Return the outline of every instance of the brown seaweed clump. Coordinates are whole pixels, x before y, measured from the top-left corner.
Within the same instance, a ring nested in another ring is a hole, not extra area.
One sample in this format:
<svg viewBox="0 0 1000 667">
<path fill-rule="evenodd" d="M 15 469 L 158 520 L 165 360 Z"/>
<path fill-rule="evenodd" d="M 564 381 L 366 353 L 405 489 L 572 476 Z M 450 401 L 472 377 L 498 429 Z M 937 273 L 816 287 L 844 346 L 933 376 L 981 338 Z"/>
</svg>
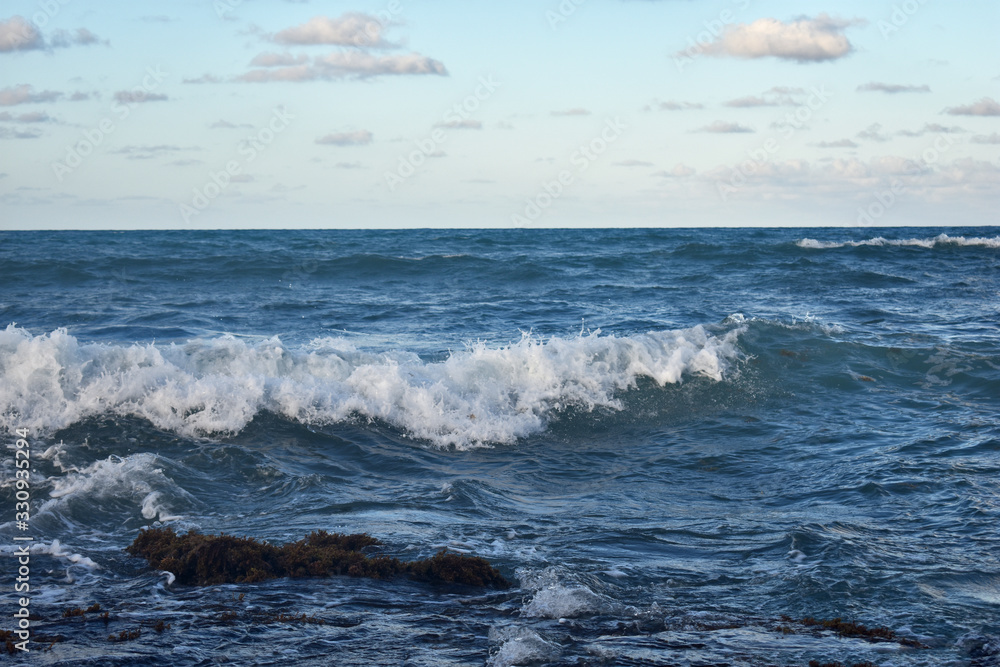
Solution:
<svg viewBox="0 0 1000 667">
<path fill-rule="evenodd" d="M 511 584 L 483 558 L 440 552 L 431 558 L 412 562 L 403 562 L 393 557 L 364 554 L 361 549 L 381 544 L 378 540 L 366 534 L 347 535 L 314 531 L 302 540 L 278 547 L 249 537 L 203 535 L 193 531 L 178 536 L 171 528 L 152 528 L 143 530 L 126 550 L 131 555 L 145 558 L 152 567 L 173 573 L 182 585 L 210 585 L 226 583 L 249 583 L 283 577 L 320 577 L 336 575 L 382 579 L 405 575 L 419 581 L 461 584 L 485 587 L 506 588 Z"/>
<path fill-rule="evenodd" d="M 864 625 L 853 622 L 846 622 L 838 618 L 830 620 L 817 620 L 808 616 L 801 621 L 805 626 L 819 627 L 836 632 L 839 636 L 851 638 L 861 638 L 871 642 L 895 642 L 905 646 L 920 648 L 924 647 L 920 643 L 908 638 L 900 637 L 891 629 L 884 627 L 868 628 Z"/>
</svg>

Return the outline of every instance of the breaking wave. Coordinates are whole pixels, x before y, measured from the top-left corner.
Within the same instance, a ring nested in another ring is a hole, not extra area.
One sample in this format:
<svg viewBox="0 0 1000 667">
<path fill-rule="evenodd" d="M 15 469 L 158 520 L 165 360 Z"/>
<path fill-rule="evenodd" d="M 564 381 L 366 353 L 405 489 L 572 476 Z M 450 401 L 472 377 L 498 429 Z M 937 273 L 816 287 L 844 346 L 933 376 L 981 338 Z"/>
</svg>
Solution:
<svg viewBox="0 0 1000 667">
<path fill-rule="evenodd" d="M 939 246 L 975 246 L 991 248 L 1000 248 L 1000 237 L 951 237 L 944 233 L 932 238 L 890 239 L 878 237 L 862 241 L 847 241 L 841 242 L 821 241 L 809 238 L 800 239 L 796 244 L 801 248 L 814 249 L 827 249 L 849 247 L 876 246 L 906 246 L 928 248 L 933 248 Z"/>
<path fill-rule="evenodd" d="M 309 424 L 333 424 L 357 417 L 382 420 L 415 437 L 442 446 L 468 447 L 492 443 L 508 443 L 544 430 L 554 416 L 564 410 L 624 409 L 619 396 L 647 377 L 661 386 L 681 383 L 685 377 L 700 376 L 720 382 L 740 353 L 736 344 L 745 324 L 715 335 L 702 326 L 620 337 L 598 333 L 542 340 L 527 333 L 516 343 L 493 348 L 481 341 L 438 361 L 427 361 L 407 350 L 365 351 L 343 338 L 322 337 L 292 349 L 276 337 L 251 343 L 230 335 L 163 346 L 152 344 L 123 345 L 81 342 L 62 328 L 39 336 L 12 325 L 0 332 L 0 412 L 3 425 L 54 431 L 95 415 L 112 414 L 146 418 L 157 427 L 191 437 L 239 432 L 262 410 Z"/>
</svg>

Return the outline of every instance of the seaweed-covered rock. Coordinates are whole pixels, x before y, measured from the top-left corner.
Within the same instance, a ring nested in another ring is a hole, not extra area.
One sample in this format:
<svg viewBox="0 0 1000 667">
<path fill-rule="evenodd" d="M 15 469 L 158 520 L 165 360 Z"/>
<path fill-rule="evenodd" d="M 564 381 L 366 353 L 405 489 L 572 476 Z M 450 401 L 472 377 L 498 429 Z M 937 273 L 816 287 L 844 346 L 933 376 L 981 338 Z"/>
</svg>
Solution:
<svg viewBox="0 0 1000 667">
<path fill-rule="evenodd" d="M 150 528 L 142 531 L 126 550 L 131 555 L 145 558 L 152 567 L 172 572 L 180 583 L 191 585 L 210 585 L 224 583 L 246 583 L 281 577 L 317 577 L 337 575 L 383 579 L 406 575 L 420 581 L 506 588 L 510 583 L 484 559 L 441 551 L 432 558 L 405 563 L 393 557 L 365 554 L 362 549 L 379 545 L 378 540 L 366 534 L 344 535 L 315 531 L 302 540 L 279 547 L 248 537 L 202 535 L 193 531 L 179 536 L 170 528 Z"/>
</svg>

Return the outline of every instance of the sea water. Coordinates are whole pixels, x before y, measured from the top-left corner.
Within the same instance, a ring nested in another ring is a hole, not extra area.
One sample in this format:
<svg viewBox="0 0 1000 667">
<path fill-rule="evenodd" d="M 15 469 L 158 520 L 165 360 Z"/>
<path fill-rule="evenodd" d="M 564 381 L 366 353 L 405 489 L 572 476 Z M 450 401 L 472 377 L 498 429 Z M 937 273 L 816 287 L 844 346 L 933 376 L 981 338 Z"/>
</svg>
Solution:
<svg viewBox="0 0 1000 667">
<path fill-rule="evenodd" d="M 806 665 L 810 660 L 887 665 L 998 665 L 1000 658 L 1000 238 L 995 229 L 762 229 L 758 230 L 18 232 L 0 233 L 0 422 L 8 440 L 1 466 L 3 630 L 17 626 L 17 552 L 30 551 L 31 662 L 39 664 L 148 665 L 260 664 L 359 665 Z M 503 591 L 336 577 L 190 588 L 123 552 L 142 528 L 151 526 L 250 536 L 282 545 L 316 530 L 374 535 L 386 554 L 414 560 L 444 549 L 487 557 L 515 586 Z M 804 618 L 839 619 L 893 630 L 904 642 L 871 642 L 801 624 Z M 15 522 L 17 428 L 32 452 L 28 527 Z M 63 617 L 63 611 L 96 603 L 110 616 Z M 119 643 L 107 638 L 137 628 L 142 635 Z"/>
</svg>

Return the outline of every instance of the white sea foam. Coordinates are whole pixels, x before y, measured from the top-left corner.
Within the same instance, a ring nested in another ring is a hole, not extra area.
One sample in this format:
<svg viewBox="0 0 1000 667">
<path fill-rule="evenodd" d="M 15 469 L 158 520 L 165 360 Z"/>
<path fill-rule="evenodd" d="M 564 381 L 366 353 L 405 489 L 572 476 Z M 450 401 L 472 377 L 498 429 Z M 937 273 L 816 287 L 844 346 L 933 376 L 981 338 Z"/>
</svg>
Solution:
<svg viewBox="0 0 1000 667">
<path fill-rule="evenodd" d="M 556 619 L 577 617 L 609 610 L 617 606 L 612 601 L 595 592 L 577 577 L 559 568 L 551 567 L 540 570 L 520 569 L 517 573 L 522 588 L 532 591 L 532 598 L 522 606 L 521 615 L 527 617 Z"/>
<path fill-rule="evenodd" d="M 556 659 L 560 653 L 559 646 L 544 639 L 534 630 L 524 627 L 509 627 L 489 630 L 489 639 L 492 643 L 499 644 L 499 648 L 487 661 L 487 667 L 511 667 Z"/>
<path fill-rule="evenodd" d="M 849 247 L 874 246 L 911 246 L 927 248 L 932 248 L 939 245 L 976 246 L 992 248 L 1000 248 L 1000 237 L 951 237 L 944 233 L 932 238 L 888 239 L 881 237 L 877 237 L 861 241 L 832 242 L 805 238 L 797 242 L 798 247 L 810 249 L 827 249 Z"/>
<path fill-rule="evenodd" d="M 41 544 L 33 545 L 30 549 L 30 553 L 36 553 L 47 554 L 57 558 L 66 559 L 71 565 L 78 565 L 91 570 L 99 569 L 100 566 L 91 559 L 78 553 L 74 553 L 63 546 L 58 539 L 53 539 L 50 545 Z"/>
<path fill-rule="evenodd" d="M 139 453 L 122 458 L 115 456 L 95 462 L 83 469 L 72 472 L 63 477 L 55 478 L 49 499 L 40 506 L 38 512 L 56 511 L 61 506 L 74 499 L 85 499 L 90 502 L 101 503 L 110 499 L 129 500 L 137 504 L 143 517 L 149 520 L 172 521 L 181 517 L 174 515 L 163 499 L 163 492 L 167 490 L 174 495 L 188 495 L 169 479 L 158 465 L 158 457 L 150 453 Z"/>
<path fill-rule="evenodd" d="M 625 337 L 590 335 L 542 340 L 526 333 L 518 343 L 494 348 L 480 342 L 437 362 L 427 362 L 407 351 L 366 352 L 342 338 L 321 338 L 302 348 L 287 348 L 277 337 L 253 342 L 227 335 L 166 346 L 82 343 L 63 329 L 37 336 L 13 325 L 0 332 L 0 423 L 47 431 L 62 428 L 87 417 L 107 413 L 145 417 L 158 427 L 192 437 L 238 432 L 263 409 L 307 423 L 336 423 L 355 416 L 386 421 L 418 438 L 443 446 L 467 447 L 489 443 L 509 443 L 540 431 L 560 409 L 621 409 L 620 393 L 636 386 L 638 378 L 650 378 L 661 386 L 681 382 L 684 376 L 703 376 L 719 381 L 739 354 L 736 343 L 741 327 L 715 337 L 701 326 Z"/>
</svg>

